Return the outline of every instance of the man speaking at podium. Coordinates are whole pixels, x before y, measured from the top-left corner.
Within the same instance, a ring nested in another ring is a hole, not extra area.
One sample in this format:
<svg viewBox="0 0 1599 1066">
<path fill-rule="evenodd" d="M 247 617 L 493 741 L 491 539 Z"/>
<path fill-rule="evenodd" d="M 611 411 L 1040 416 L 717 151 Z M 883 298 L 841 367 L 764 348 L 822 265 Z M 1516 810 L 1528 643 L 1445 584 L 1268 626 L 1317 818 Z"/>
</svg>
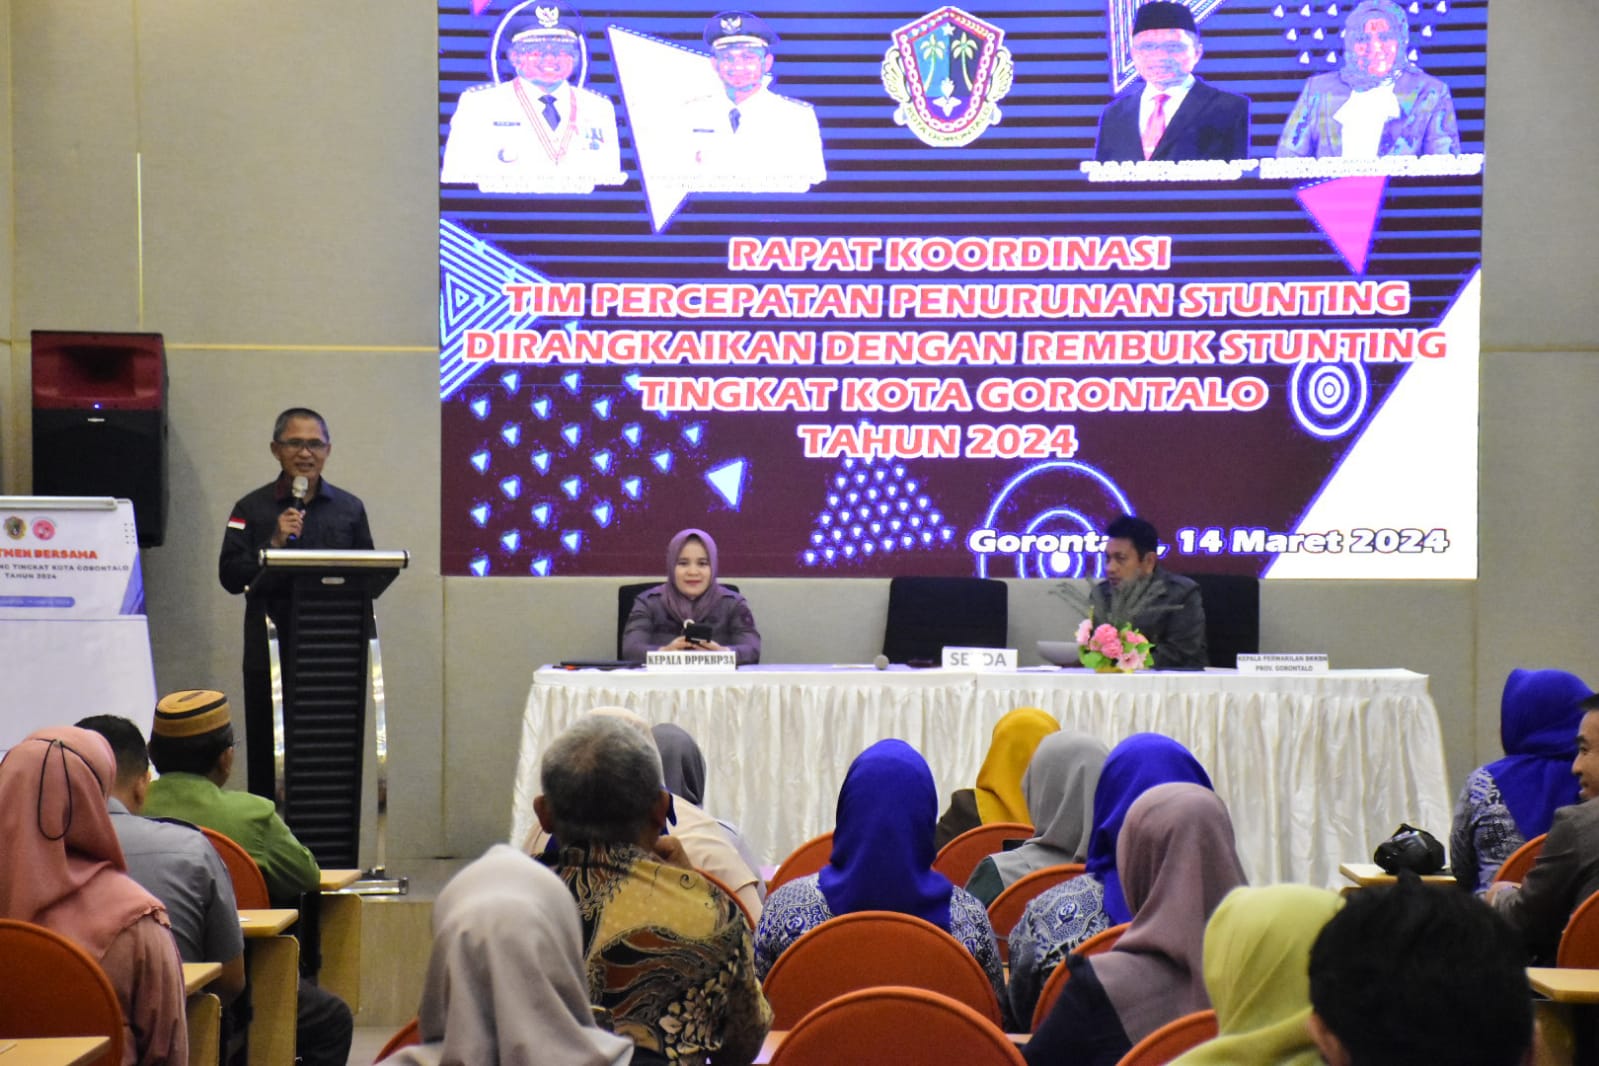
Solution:
<svg viewBox="0 0 1599 1066">
<path fill-rule="evenodd" d="M 277 415 L 270 448 L 282 471 L 276 480 L 244 496 L 232 507 L 219 558 L 219 581 L 230 594 L 241 594 L 260 569 L 259 553 L 262 548 L 345 549 L 370 550 L 374 547 L 363 502 L 352 494 L 335 488 L 320 476 L 332 447 L 326 422 L 316 411 L 296 406 Z M 246 598 L 243 665 L 248 791 L 270 799 L 275 798 L 274 754 L 268 646 L 265 626 L 266 606 L 256 598 Z M 284 604 L 272 603 L 272 614 L 281 631 L 287 620 Z"/>
</svg>

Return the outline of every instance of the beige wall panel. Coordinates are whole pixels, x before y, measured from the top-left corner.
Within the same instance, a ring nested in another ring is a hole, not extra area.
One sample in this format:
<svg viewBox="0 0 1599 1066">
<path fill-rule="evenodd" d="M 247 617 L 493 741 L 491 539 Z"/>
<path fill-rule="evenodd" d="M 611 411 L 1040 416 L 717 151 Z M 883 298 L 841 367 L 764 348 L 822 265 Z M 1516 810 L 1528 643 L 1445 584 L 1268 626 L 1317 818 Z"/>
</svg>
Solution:
<svg viewBox="0 0 1599 1066">
<path fill-rule="evenodd" d="M 428 5 L 381 2 L 250 4 L 232 1 L 206 4 L 150 3 L 139 4 L 144 167 L 146 320 L 173 340 L 195 343 L 402 345 L 437 345 L 435 11 Z"/>
<path fill-rule="evenodd" d="M 438 428 L 434 394 L 435 356 L 345 353 L 333 355 L 179 351 L 168 352 L 171 378 L 169 458 L 172 493 L 166 544 L 145 553 L 148 604 L 158 689 L 219 686 L 233 696 L 241 729 L 242 598 L 227 595 L 217 582 L 217 556 L 232 503 L 280 472 L 268 449 L 274 416 L 286 406 L 312 405 L 329 420 L 334 446 L 325 470 L 329 481 L 363 497 L 378 548 L 411 549 L 413 562 L 379 601 L 377 614 L 386 670 L 391 754 L 390 856 L 434 855 L 439 851 L 442 732 L 441 585 L 437 572 Z"/>
<path fill-rule="evenodd" d="M 1473 582 L 1267 581 L 1262 584 L 1262 650 L 1270 652 L 1326 652 L 1333 668 L 1403 667 L 1429 675 L 1429 691 L 1438 709 L 1452 789 L 1477 762 L 1475 755 L 1474 630 L 1475 588 Z M 1447 827 L 1426 827 L 1436 832 Z"/>
<path fill-rule="evenodd" d="M 130 4 L 77 0 L 16 0 L 11 4 L 12 130 L 15 227 L 13 338 L 37 328 L 131 330 L 137 328 L 137 267 L 135 57 Z"/>
<path fill-rule="evenodd" d="M 1591 56 L 1599 34 L 1599 6 L 1588 0 L 1493 0 L 1490 9 L 1488 100 L 1486 119 L 1488 166 L 1485 172 L 1484 343 L 1489 349 L 1536 350 L 1549 347 L 1599 350 L 1599 316 L 1594 313 L 1595 264 L 1594 243 L 1595 186 L 1592 176 L 1599 167 L 1599 142 L 1594 137 L 1593 101 L 1599 97 L 1599 69 Z"/>
</svg>

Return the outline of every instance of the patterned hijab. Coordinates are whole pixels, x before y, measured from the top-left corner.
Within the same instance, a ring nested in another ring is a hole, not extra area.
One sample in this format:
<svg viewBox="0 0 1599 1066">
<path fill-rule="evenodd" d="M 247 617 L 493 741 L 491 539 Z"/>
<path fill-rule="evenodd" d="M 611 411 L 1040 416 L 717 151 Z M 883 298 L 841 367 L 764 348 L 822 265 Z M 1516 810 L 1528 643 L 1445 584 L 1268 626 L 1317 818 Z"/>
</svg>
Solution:
<svg viewBox="0 0 1599 1066">
<path fill-rule="evenodd" d="M 108 741 L 97 732 L 73 727 L 56 727 L 37 731 L 9 751 L 0 763 L 0 916 L 44 926 L 71 938 L 99 960 L 122 931 L 146 915 L 155 915 L 164 926 L 169 923 L 162 903 L 126 875 L 126 863 L 107 810 L 108 791 L 115 774 L 115 760 Z"/>
<path fill-rule="evenodd" d="M 1308 975 L 1310 947 L 1342 902 L 1334 893 L 1307 885 L 1281 884 L 1257 888 L 1237 887 L 1224 898 L 1206 926 L 1203 951 L 1204 983 L 1218 1018 L 1219 1036 L 1175 1060 L 1174 1066 L 1319 1066 L 1322 1060 L 1306 1025 L 1311 1009 Z"/>
<path fill-rule="evenodd" d="M 1576 736 L 1585 712 L 1579 703 L 1594 693 L 1581 679 L 1562 670 L 1512 670 L 1503 689 L 1501 709 L 1501 742 L 1506 757 L 1485 766 L 1495 782 L 1524 840 L 1548 832 L 1555 809 L 1579 802 L 1578 784 L 1569 767 L 1576 755 Z"/>
<path fill-rule="evenodd" d="M 1339 78 L 1356 91 L 1363 91 L 1385 84 L 1390 84 L 1411 67 L 1409 56 L 1409 34 L 1407 18 L 1402 8 L 1391 0 L 1361 0 L 1350 12 L 1345 21 L 1343 63 L 1339 73 Z M 1368 21 L 1375 18 L 1385 19 L 1398 39 L 1394 64 L 1387 74 L 1380 76 L 1369 75 L 1359 65 L 1352 46 L 1366 39 L 1365 25 Z"/>
<path fill-rule="evenodd" d="M 661 757 L 666 786 L 670 792 L 698 806 L 703 806 L 706 774 L 706 764 L 703 754 L 692 736 L 681 727 L 671 723 L 661 723 L 651 727 L 651 733 Z"/>
<path fill-rule="evenodd" d="M 1042 738 L 1059 730 L 1059 723 L 1040 708 L 1023 707 L 1007 712 L 994 726 L 989 749 L 977 776 L 975 794 L 976 805 L 982 822 L 1027 822 L 1030 816 L 1021 785 L 1022 778 Z"/>
<path fill-rule="evenodd" d="M 1118 842 L 1118 863 L 1128 902 L 1134 911 L 1131 927 L 1108 953 L 1092 961 L 1093 969 L 1132 1043 L 1179 1016 L 1210 1007 L 1203 979 L 1203 947 L 1206 922 L 1227 893 L 1245 882 L 1229 814 L 1222 800 L 1207 788 L 1188 783 L 1172 783 L 1151 787 L 1132 804 Z"/>
<path fill-rule="evenodd" d="M 674 535 L 669 543 L 666 558 L 666 581 L 664 587 L 664 599 L 670 617 L 677 623 L 705 617 L 709 611 L 727 592 L 718 582 L 719 569 L 717 544 L 706 531 L 689 527 Z M 687 542 L 696 538 L 703 544 L 709 563 L 711 575 L 705 591 L 695 598 L 689 598 L 679 591 L 675 583 L 676 564 Z"/>
<path fill-rule="evenodd" d="M 419 1013 L 422 1044 L 403 1050 L 383 1061 L 401 1066 L 439 1066 L 446 1063 L 557 1066 L 621 1066 L 632 1059 L 633 1041 L 598 1029 L 591 1012 L 576 904 L 560 877 L 507 845 L 495 845 L 451 880 L 437 897 L 433 914 L 434 939 Z"/>
<path fill-rule="evenodd" d="M 1052 865 L 1083 861 L 1093 827 L 1093 796 L 1109 750 L 1101 740 L 1077 732 L 1061 731 L 1045 736 L 1039 744 L 1021 782 L 1036 835 L 1019 848 L 992 856 L 1003 883 L 1007 886 L 1027 873 Z"/>
<path fill-rule="evenodd" d="M 1113 925 L 1131 920 L 1132 912 L 1124 895 L 1117 863 L 1118 840 L 1129 809 L 1147 789 L 1170 782 L 1188 782 L 1209 789 L 1213 787 L 1206 771 L 1183 745 L 1159 733 L 1134 734 L 1117 744 L 1107 757 L 1094 796 L 1094 826 L 1085 863 L 1087 873 L 1093 875 L 1104 888 L 1103 908 Z"/>
<path fill-rule="evenodd" d="M 819 874 L 818 886 L 834 916 L 865 910 L 886 910 L 910 914 L 949 930 L 952 886 L 948 879 L 932 870 L 938 796 L 931 772 L 923 756 L 903 740 L 887 739 L 870 746 L 852 762 L 839 793 L 831 859 Z"/>
</svg>

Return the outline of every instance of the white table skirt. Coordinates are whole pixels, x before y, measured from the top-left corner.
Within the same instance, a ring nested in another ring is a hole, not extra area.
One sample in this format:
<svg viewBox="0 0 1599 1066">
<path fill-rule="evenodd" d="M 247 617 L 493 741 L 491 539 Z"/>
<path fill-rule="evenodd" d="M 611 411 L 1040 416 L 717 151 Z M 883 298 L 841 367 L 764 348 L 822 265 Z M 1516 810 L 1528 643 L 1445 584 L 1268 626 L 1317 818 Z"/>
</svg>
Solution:
<svg viewBox="0 0 1599 1066">
<path fill-rule="evenodd" d="M 851 760 L 869 744 L 889 736 L 907 740 L 928 758 L 942 800 L 974 781 L 996 719 L 1015 706 L 1041 706 L 1063 724 L 1113 743 L 1137 731 L 1161 732 L 1186 744 L 1206 767 L 1233 815 L 1241 859 L 1252 881 L 1336 884 L 1339 862 L 1362 860 L 1404 820 L 1447 838 L 1451 810 L 1439 724 L 1424 675 L 1404 670 L 1342 671 L 1292 677 L 1241 675 L 1234 672 L 1098 675 L 1079 670 L 1025 669 L 1012 674 L 760 666 L 730 674 L 537 670 L 527 699 L 514 792 L 511 841 L 520 844 L 533 826 L 539 757 L 547 743 L 581 715 L 600 705 L 624 705 L 654 722 L 676 722 L 694 736 L 707 757 L 706 809 L 737 826 L 761 860 L 776 863 L 799 843 L 833 827 L 837 793 Z"/>
</svg>

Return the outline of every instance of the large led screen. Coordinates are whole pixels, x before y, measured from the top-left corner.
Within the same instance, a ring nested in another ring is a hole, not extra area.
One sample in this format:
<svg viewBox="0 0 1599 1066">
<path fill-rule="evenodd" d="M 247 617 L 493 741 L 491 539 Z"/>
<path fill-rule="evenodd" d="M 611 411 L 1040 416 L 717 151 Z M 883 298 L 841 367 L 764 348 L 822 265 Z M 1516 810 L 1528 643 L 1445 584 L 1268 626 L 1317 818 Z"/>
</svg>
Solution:
<svg viewBox="0 0 1599 1066">
<path fill-rule="evenodd" d="M 1124 510 L 1154 521 L 1171 568 L 1310 578 L 1472 578 L 1476 571 L 1477 380 L 1487 0 L 1299 4 L 1222 0 L 1142 7 L 1131 0 L 1015 0 L 947 6 L 836 0 L 728 12 L 646 0 L 621 5 L 455 0 L 439 5 L 440 290 L 443 572 L 482 576 L 658 574 L 670 534 L 693 525 L 718 537 L 728 573 L 755 576 L 1094 576 L 1104 523 Z"/>
</svg>

